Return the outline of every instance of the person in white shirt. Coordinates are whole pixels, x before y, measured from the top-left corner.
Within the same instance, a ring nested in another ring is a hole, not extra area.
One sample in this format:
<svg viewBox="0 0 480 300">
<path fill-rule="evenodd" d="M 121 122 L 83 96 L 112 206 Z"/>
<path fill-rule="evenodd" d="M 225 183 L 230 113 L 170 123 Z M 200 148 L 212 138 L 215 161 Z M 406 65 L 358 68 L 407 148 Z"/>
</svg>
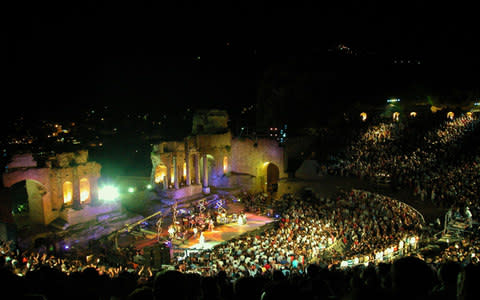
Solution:
<svg viewBox="0 0 480 300">
<path fill-rule="evenodd" d="M 199 238 L 199 243 L 201 249 L 202 247 L 202 250 L 205 246 L 205 239 L 203 231 L 202 231 Z"/>
</svg>

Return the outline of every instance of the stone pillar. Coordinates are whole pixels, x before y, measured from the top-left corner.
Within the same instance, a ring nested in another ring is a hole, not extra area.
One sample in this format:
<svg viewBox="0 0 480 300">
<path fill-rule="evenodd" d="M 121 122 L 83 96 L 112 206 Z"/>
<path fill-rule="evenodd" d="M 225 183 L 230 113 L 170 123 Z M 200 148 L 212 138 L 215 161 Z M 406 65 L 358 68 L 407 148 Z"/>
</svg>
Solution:
<svg viewBox="0 0 480 300">
<path fill-rule="evenodd" d="M 178 171 L 177 160 L 176 156 L 174 154 L 173 158 L 172 163 L 173 161 L 174 179 L 174 187 L 175 189 L 179 189 Z"/>
<path fill-rule="evenodd" d="M 205 153 L 203 153 L 203 176 L 202 189 L 205 194 L 209 194 L 210 193 L 210 189 L 208 186 L 208 165 L 207 154 Z"/>
<path fill-rule="evenodd" d="M 150 184 L 154 185 L 155 183 L 156 185 L 155 181 L 155 177 L 156 169 L 158 165 L 157 164 L 153 164 L 151 173 L 150 178 Z"/>
<path fill-rule="evenodd" d="M 73 178 L 72 182 L 73 186 L 73 193 L 72 197 L 73 205 L 74 208 L 81 208 L 80 197 L 79 178 L 77 172 L 77 168 L 73 168 Z"/>
<path fill-rule="evenodd" d="M 90 197 L 91 197 L 90 201 L 91 205 L 95 205 L 94 206 L 99 204 L 98 195 L 98 177 L 91 177 L 89 178 L 90 188 Z"/>
<path fill-rule="evenodd" d="M 172 166 L 168 165 L 165 167 L 167 168 L 166 172 L 167 172 L 166 176 L 165 189 L 169 189 L 169 187 L 171 180 L 171 167 Z"/>
<path fill-rule="evenodd" d="M 189 146 L 187 138 L 185 138 L 185 161 L 186 175 L 185 179 L 186 181 L 186 186 L 190 186 L 191 184 L 190 164 L 190 153 Z"/>
<path fill-rule="evenodd" d="M 166 175 L 163 176 L 162 188 L 163 190 L 167 190 L 168 188 L 168 179 Z"/>
<path fill-rule="evenodd" d="M 186 185 L 189 186 L 191 185 L 190 165 L 190 156 L 189 152 L 186 152 L 185 156 L 186 170 Z"/>
<path fill-rule="evenodd" d="M 194 164 L 195 174 L 195 183 L 196 185 L 200 185 L 200 157 L 199 153 L 196 153 L 194 156 L 195 160 Z"/>
</svg>

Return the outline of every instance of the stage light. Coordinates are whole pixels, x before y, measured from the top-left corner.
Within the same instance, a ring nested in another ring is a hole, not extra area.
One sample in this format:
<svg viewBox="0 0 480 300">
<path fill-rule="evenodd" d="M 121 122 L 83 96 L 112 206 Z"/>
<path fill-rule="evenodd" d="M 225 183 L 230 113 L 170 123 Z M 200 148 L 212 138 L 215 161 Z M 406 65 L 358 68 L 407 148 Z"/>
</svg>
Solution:
<svg viewBox="0 0 480 300">
<path fill-rule="evenodd" d="M 129 193 L 133 193 L 135 190 L 135 188 L 133 187 L 129 187 L 128 190 Z"/>
<path fill-rule="evenodd" d="M 67 246 L 66 244 L 64 247 L 65 250 L 68 250 L 69 248 L 68 244 Z"/>
<path fill-rule="evenodd" d="M 115 201 L 118 197 L 119 195 L 118 190 L 117 188 L 113 186 L 108 185 L 103 187 L 99 190 L 99 199 L 106 201 Z"/>
<path fill-rule="evenodd" d="M 145 187 L 150 190 L 151 188 L 152 190 L 152 185 L 150 184 L 149 184 Z"/>
</svg>

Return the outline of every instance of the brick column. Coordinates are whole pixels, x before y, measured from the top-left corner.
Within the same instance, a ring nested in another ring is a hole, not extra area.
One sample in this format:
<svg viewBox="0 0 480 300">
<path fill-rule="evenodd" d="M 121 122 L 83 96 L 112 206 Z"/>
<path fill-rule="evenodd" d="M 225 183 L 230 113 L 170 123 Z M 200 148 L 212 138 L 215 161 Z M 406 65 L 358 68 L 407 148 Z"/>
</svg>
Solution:
<svg viewBox="0 0 480 300">
<path fill-rule="evenodd" d="M 178 171 L 177 160 L 177 158 L 174 154 L 172 162 L 173 160 L 174 180 L 174 187 L 175 189 L 179 189 Z"/>
<path fill-rule="evenodd" d="M 197 153 L 194 155 L 195 163 L 194 161 L 195 177 L 195 183 L 196 185 L 200 185 L 200 155 L 201 154 Z"/>
<path fill-rule="evenodd" d="M 186 171 L 186 185 L 189 186 L 191 185 L 190 165 L 190 153 L 188 152 L 187 151 L 185 155 Z"/>
<path fill-rule="evenodd" d="M 77 169 L 75 166 L 73 169 L 73 178 L 72 182 L 73 186 L 73 192 L 72 196 L 73 206 L 75 208 L 79 208 L 81 207 L 80 198 L 79 178 L 78 176 Z"/>
<path fill-rule="evenodd" d="M 165 184 L 165 189 L 169 189 L 169 187 L 171 180 L 171 168 L 170 164 L 167 164 L 166 169 L 167 174 L 166 174 L 165 178 L 166 176 L 166 182 L 164 182 Z"/>
<path fill-rule="evenodd" d="M 203 193 L 208 194 L 210 193 L 210 189 L 208 186 L 208 163 L 207 154 L 205 153 L 203 153 L 203 182 L 202 187 Z"/>
</svg>

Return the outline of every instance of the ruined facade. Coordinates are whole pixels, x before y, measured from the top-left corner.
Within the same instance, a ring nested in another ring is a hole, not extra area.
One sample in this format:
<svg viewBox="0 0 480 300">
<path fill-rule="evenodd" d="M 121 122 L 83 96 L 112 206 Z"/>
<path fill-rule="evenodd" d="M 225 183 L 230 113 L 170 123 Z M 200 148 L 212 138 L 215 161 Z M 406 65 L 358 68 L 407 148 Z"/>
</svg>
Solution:
<svg viewBox="0 0 480 300">
<path fill-rule="evenodd" d="M 151 181 L 173 197 L 177 198 L 191 195 L 202 192 L 206 194 L 210 193 L 210 187 L 238 187 L 258 191 L 273 191 L 280 178 L 286 176 L 284 172 L 284 151 L 275 140 L 263 139 L 254 140 L 244 137 L 233 137 L 228 127 L 228 116 L 225 111 L 215 110 L 197 112 L 194 116 L 192 134 L 179 141 L 167 141 L 154 145 L 151 155 L 152 165 Z"/>
<path fill-rule="evenodd" d="M 101 166 L 95 162 L 88 162 L 88 151 L 84 150 L 81 151 L 57 154 L 48 158 L 41 166 L 33 157 L 32 153 L 15 155 L 7 166 L 7 170 L 3 175 L 3 185 L 8 188 L 19 182 L 25 181 L 25 185 L 28 196 L 29 217 L 32 223 L 47 225 L 57 218 L 68 218 L 65 214 L 65 208 L 75 207 L 76 209 L 80 209 L 86 205 L 98 200 L 98 182 Z"/>
</svg>

